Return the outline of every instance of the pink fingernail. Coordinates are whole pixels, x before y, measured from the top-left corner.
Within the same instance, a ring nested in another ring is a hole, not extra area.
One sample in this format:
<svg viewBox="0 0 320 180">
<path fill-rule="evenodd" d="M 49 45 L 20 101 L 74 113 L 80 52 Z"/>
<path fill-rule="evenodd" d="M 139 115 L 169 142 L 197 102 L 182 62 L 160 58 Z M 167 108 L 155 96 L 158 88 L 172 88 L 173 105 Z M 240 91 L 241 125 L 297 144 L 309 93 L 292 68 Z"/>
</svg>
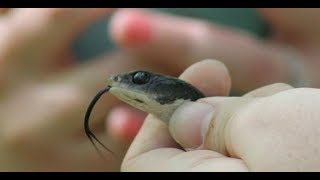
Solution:
<svg viewBox="0 0 320 180">
<path fill-rule="evenodd" d="M 133 111 L 131 109 L 124 107 L 117 107 L 110 113 L 107 119 L 108 119 L 107 125 L 108 131 L 112 137 L 125 142 L 129 142 L 133 140 L 142 125 L 143 122 L 146 115 L 139 112 Z"/>
<path fill-rule="evenodd" d="M 121 12 L 120 12 L 115 16 L 114 21 L 114 26 L 112 29 L 114 35 L 113 35 L 116 41 L 117 41 L 123 45 L 128 46 L 135 46 L 147 43 L 151 41 L 152 37 L 152 26 L 150 18 L 148 14 L 140 10 L 125 10 Z"/>
<path fill-rule="evenodd" d="M 136 13 L 138 14 L 134 14 L 131 18 L 132 19 L 128 21 L 127 28 L 126 33 L 127 31 L 126 37 L 127 35 L 127 41 L 128 45 L 131 44 L 136 44 L 134 45 L 146 43 L 150 41 L 151 39 L 151 23 L 149 20 L 148 16 L 145 15 L 147 14 L 142 14 Z"/>
</svg>

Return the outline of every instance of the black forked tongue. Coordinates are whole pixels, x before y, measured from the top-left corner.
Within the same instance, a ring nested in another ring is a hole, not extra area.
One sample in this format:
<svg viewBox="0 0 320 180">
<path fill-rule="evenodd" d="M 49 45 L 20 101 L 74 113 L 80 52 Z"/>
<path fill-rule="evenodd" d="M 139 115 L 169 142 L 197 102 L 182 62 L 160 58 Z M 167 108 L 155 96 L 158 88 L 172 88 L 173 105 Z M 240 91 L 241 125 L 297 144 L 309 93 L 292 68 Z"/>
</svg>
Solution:
<svg viewBox="0 0 320 180">
<path fill-rule="evenodd" d="M 102 95 L 109 91 L 109 90 L 111 87 L 112 86 L 107 86 L 99 91 L 92 100 L 88 107 L 88 108 L 85 115 L 84 126 L 85 133 L 93 145 L 95 149 L 96 149 L 100 156 L 104 158 L 104 157 L 101 152 L 98 148 L 95 143 L 95 141 L 99 143 L 102 147 L 113 154 L 115 153 L 113 152 L 108 148 L 99 140 L 98 139 L 90 129 L 89 124 L 90 115 L 95 105 Z"/>
</svg>

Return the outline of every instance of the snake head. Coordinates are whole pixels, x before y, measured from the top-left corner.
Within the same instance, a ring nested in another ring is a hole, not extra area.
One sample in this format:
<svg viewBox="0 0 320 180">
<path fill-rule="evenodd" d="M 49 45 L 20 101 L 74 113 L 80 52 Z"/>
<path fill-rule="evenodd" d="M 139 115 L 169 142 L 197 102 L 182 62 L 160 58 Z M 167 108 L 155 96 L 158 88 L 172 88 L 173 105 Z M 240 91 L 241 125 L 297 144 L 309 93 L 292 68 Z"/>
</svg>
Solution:
<svg viewBox="0 0 320 180">
<path fill-rule="evenodd" d="M 205 96 L 201 92 L 190 84 L 184 81 L 177 78 L 165 75 L 143 71 L 133 71 L 125 73 L 115 74 L 110 76 L 107 81 L 107 85 L 111 86 L 110 93 L 114 95 L 114 96 L 128 104 L 145 112 L 150 113 L 156 116 L 167 123 L 175 109 L 183 103 L 189 101 L 194 101 L 200 98 L 202 98 Z"/>
</svg>

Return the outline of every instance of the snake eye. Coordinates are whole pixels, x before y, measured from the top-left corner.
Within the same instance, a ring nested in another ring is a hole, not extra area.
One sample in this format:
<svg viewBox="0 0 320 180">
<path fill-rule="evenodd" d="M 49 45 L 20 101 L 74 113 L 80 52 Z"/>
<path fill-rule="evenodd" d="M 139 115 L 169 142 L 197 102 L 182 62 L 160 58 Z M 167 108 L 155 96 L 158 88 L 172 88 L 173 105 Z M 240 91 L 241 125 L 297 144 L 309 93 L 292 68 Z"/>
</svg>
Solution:
<svg viewBox="0 0 320 180">
<path fill-rule="evenodd" d="M 132 82 L 136 84 L 144 84 L 148 82 L 149 81 L 150 75 L 148 73 L 144 72 L 140 72 L 142 71 L 138 72 L 137 72 L 133 75 Z"/>
</svg>

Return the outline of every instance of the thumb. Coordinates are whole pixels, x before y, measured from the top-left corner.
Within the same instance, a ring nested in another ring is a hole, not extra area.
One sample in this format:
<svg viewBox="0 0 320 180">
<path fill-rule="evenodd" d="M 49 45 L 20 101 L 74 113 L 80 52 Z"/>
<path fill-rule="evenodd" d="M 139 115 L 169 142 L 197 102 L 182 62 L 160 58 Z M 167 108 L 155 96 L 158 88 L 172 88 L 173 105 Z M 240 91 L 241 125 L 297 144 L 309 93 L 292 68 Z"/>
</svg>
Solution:
<svg viewBox="0 0 320 180">
<path fill-rule="evenodd" d="M 227 133 L 227 126 L 231 119 L 238 115 L 238 112 L 243 112 L 252 103 L 266 96 L 269 96 L 292 88 L 290 85 L 280 83 L 269 85 L 257 89 L 246 94 L 242 97 L 210 97 L 201 99 L 195 102 L 186 103 L 177 109 L 172 116 L 169 126 L 170 131 L 175 140 L 186 149 L 195 149 L 200 147 L 204 147 L 218 152 L 227 155 L 229 154 L 226 149 L 225 133 Z"/>
<path fill-rule="evenodd" d="M 253 97 L 211 97 L 199 100 L 195 102 L 186 103 L 177 109 L 172 116 L 169 122 L 169 126 L 170 132 L 174 138 L 180 145 L 186 149 L 196 149 L 204 145 L 211 150 L 213 150 L 226 155 L 228 154 L 225 148 L 225 143 L 224 139 L 223 134 L 230 119 L 243 107 L 254 99 Z M 210 138 L 214 138 L 214 140 L 206 141 Z M 207 135 L 210 134 L 210 137 Z"/>
<path fill-rule="evenodd" d="M 197 118 L 196 114 L 199 110 L 199 104 L 213 106 L 212 114 L 207 117 L 202 114 L 202 118 L 205 117 L 202 123 L 202 131 L 203 139 L 202 148 L 216 151 L 230 157 L 243 160 L 251 171 L 317 171 L 319 166 L 319 160 L 318 151 L 320 147 L 318 142 L 319 136 L 319 118 L 320 114 L 317 108 L 320 101 L 320 93 L 319 89 L 305 88 L 299 88 L 293 89 L 282 84 L 285 90 L 269 96 L 261 97 L 217 97 L 205 98 L 193 104 L 186 105 L 174 113 L 171 122 L 171 131 L 175 139 L 183 146 L 187 141 L 182 134 L 180 129 L 189 129 L 190 134 L 197 131 L 193 130 L 198 126 L 190 126 L 191 123 L 180 123 L 184 121 L 190 122 L 197 121 L 196 119 L 190 120 L 187 118 Z M 187 111 L 185 110 L 189 110 L 188 114 L 184 115 Z"/>
</svg>

